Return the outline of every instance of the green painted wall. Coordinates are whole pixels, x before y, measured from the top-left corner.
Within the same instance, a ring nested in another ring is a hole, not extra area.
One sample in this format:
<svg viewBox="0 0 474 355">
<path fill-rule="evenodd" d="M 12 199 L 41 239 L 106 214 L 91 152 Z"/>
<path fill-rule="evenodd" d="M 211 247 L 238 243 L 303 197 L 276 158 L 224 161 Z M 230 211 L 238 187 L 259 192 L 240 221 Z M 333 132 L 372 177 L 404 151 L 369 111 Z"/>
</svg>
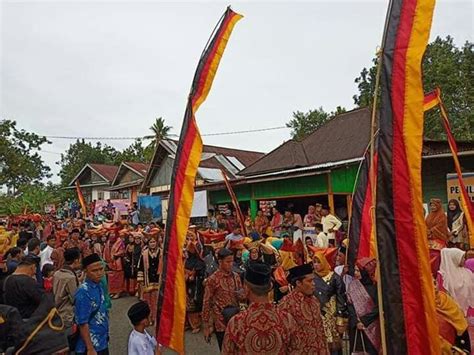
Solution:
<svg viewBox="0 0 474 355">
<path fill-rule="evenodd" d="M 446 175 L 449 173 L 455 173 L 453 160 L 450 156 L 446 158 L 432 159 L 424 159 L 423 162 L 422 172 L 423 184 L 423 202 L 428 203 L 431 198 L 440 198 L 447 205 L 447 190 Z M 474 171 L 474 156 L 460 156 L 459 159 L 463 171 L 468 172 Z"/>
<path fill-rule="evenodd" d="M 217 204 L 230 203 L 231 201 L 230 196 L 227 190 L 220 190 L 216 191 L 209 191 L 210 204 Z M 241 201 L 249 201 L 251 197 L 251 189 L 250 185 L 244 185 L 240 186 L 234 187 L 234 191 L 238 200 Z"/>
<path fill-rule="evenodd" d="M 349 166 L 334 170 L 331 173 L 331 177 L 332 189 L 334 193 L 353 193 L 354 184 L 356 177 L 359 165 L 355 164 Z"/>
<path fill-rule="evenodd" d="M 303 177 L 263 182 L 252 184 L 253 192 L 253 198 L 258 199 L 264 199 L 303 195 L 307 195 L 323 193 L 327 191 L 327 174 L 322 174 L 320 175 L 309 176 Z"/>
</svg>

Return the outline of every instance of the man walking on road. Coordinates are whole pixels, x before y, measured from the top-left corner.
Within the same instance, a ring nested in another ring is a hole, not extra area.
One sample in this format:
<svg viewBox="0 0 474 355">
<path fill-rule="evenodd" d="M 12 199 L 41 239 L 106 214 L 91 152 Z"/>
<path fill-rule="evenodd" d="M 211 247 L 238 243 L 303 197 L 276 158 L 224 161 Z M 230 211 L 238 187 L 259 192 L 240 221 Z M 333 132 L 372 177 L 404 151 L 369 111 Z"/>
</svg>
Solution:
<svg viewBox="0 0 474 355">
<path fill-rule="evenodd" d="M 109 317 L 105 300 L 104 292 L 100 284 L 101 278 L 105 275 L 104 266 L 98 254 L 92 254 L 83 259 L 83 267 L 86 272 L 86 279 L 83 284 L 79 287 L 75 295 L 75 318 L 80 330 L 81 336 L 76 345 L 76 355 L 84 354 L 91 355 L 108 355 L 109 329 Z"/>
<path fill-rule="evenodd" d="M 226 324 L 223 312 L 225 307 L 227 312 L 231 307 L 238 312 L 239 300 L 243 299 L 242 288 L 240 277 L 232 270 L 234 258 L 231 250 L 224 248 L 218 251 L 219 269 L 206 280 L 202 315 L 204 327 L 204 335 L 207 342 L 209 342 L 212 333 L 215 332 L 217 340 L 219 345 L 219 349 L 222 350 L 222 344 L 226 328 Z"/>
<path fill-rule="evenodd" d="M 292 316 L 287 313 L 279 311 L 269 300 L 268 293 L 272 290 L 271 275 L 271 267 L 262 263 L 254 263 L 250 264 L 245 274 L 244 286 L 250 305 L 248 309 L 230 319 L 226 329 L 223 345 L 223 349 L 222 353 L 226 355 L 235 354 L 288 354 L 292 349 L 297 347 L 295 333 L 297 326 L 295 321 Z"/>
<path fill-rule="evenodd" d="M 62 268 L 55 272 L 53 278 L 53 293 L 55 296 L 55 304 L 62 319 L 68 335 L 73 324 L 74 312 L 74 296 L 79 285 L 79 280 L 75 272 L 81 268 L 81 258 L 79 249 L 73 249 L 75 248 L 66 250 L 64 254 L 65 264 Z"/>
<path fill-rule="evenodd" d="M 297 324 L 295 335 L 297 340 L 297 345 L 296 349 L 292 349 L 292 353 L 297 354 L 307 354 L 324 355 L 328 354 L 328 350 L 320 310 L 320 303 L 314 295 L 315 290 L 313 268 L 312 264 L 304 264 L 289 269 L 289 273 L 288 280 L 294 289 L 291 293 L 284 298 L 278 306 L 279 310 L 286 312 L 293 316 Z"/>
</svg>

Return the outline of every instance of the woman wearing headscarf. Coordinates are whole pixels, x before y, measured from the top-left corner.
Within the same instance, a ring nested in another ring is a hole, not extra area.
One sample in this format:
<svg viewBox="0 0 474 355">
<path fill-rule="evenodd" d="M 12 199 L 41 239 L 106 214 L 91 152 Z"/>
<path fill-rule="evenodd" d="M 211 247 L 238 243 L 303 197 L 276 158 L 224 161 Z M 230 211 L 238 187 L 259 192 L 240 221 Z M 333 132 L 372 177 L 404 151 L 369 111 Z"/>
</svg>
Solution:
<svg viewBox="0 0 474 355">
<path fill-rule="evenodd" d="M 441 290 L 445 290 L 459 305 L 464 315 L 467 315 L 469 307 L 474 307 L 474 274 L 464 266 L 466 252 L 456 248 L 445 248 L 441 250 L 441 260 L 440 269 L 438 273 L 438 284 Z"/>
<path fill-rule="evenodd" d="M 442 204 L 440 199 L 430 199 L 430 212 L 426 218 L 425 222 L 426 224 L 430 246 L 435 249 L 441 249 L 446 246 L 446 244 L 449 239 L 449 235 L 447 219 L 446 215 L 444 212 Z"/>
<path fill-rule="evenodd" d="M 464 249 L 465 239 L 465 231 L 464 214 L 460 207 L 459 201 L 456 199 L 451 199 L 448 204 L 447 219 L 448 227 L 451 237 L 451 241 L 455 246 L 459 248 Z"/>
<path fill-rule="evenodd" d="M 474 353 L 474 306 L 473 308 L 472 306 L 468 308 L 467 315 L 467 319 L 469 327 L 469 331 L 471 342 L 471 348 L 472 346 L 471 352 Z M 465 263 L 465 267 L 471 271 L 474 275 L 474 258 L 468 258 Z"/>
<path fill-rule="evenodd" d="M 348 287 L 347 293 L 349 317 L 349 330 L 350 350 L 356 352 L 365 350 L 369 354 L 377 355 L 380 348 L 380 330 L 377 291 L 377 287 L 371 275 L 374 271 L 375 259 L 369 258 L 362 258 L 357 264 L 351 273 L 354 277 Z"/>
<path fill-rule="evenodd" d="M 197 250 L 195 241 L 190 241 L 188 244 L 186 249 L 187 253 L 187 257 L 185 263 L 186 297 L 186 312 L 187 320 L 192 329 L 192 334 L 200 332 L 201 320 L 201 314 L 203 302 L 203 297 L 204 293 L 203 284 L 206 272 L 206 267 L 205 263 L 200 256 Z"/>
<path fill-rule="evenodd" d="M 322 252 L 316 252 L 313 257 L 313 264 L 315 275 L 314 284 L 315 282 L 315 295 L 320 302 L 321 312 L 325 334 L 331 354 L 342 354 L 342 345 L 341 336 L 344 332 L 347 324 L 347 303 L 345 287 L 341 277 L 333 271 L 325 256 Z"/>
</svg>

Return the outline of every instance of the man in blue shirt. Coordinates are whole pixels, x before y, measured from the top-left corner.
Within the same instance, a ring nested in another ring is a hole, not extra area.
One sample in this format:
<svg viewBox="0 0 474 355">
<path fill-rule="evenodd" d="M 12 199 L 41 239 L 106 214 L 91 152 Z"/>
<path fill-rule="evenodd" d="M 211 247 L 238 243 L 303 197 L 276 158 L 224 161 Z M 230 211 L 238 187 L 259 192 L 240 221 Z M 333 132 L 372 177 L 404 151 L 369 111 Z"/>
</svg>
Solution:
<svg viewBox="0 0 474 355">
<path fill-rule="evenodd" d="M 78 341 L 76 347 L 76 354 L 99 355 L 108 355 L 109 325 L 108 312 L 106 304 L 104 291 L 100 284 L 101 279 L 104 275 L 104 267 L 100 257 L 96 254 L 92 254 L 83 259 L 83 264 L 86 274 L 86 279 L 83 284 L 79 287 L 75 295 L 75 320 L 79 327 L 81 337 Z"/>
</svg>

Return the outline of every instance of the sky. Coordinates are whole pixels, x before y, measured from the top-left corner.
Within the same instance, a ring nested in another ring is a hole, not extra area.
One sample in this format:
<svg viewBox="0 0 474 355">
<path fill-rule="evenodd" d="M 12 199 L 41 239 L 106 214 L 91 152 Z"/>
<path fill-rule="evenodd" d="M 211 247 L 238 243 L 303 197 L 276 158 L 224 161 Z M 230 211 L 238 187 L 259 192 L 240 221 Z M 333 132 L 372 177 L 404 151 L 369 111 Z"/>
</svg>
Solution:
<svg viewBox="0 0 474 355">
<path fill-rule="evenodd" d="M 147 135 L 155 118 L 162 116 L 172 128 L 172 133 L 179 133 L 192 78 L 200 55 L 216 23 L 229 3 L 220 1 L 170 2 L 148 1 L 2 1 L 0 7 L 0 119 L 16 120 L 19 127 L 43 135 L 93 137 L 131 137 Z M 237 131 L 285 126 L 295 110 L 306 111 L 322 106 L 328 112 L 340 106 L 350 109 L 354 107 L 352 96 L 358 91 L 354 81 L 363 67 L 369 67 L 381 40 L 388 1 L 327 0 L 302 2 L 234 1 L 231 8 L 245 16 L 234 29 L 209 95 L 197 114 L 198 124 L 202 134 Z M 436 5 L 431 37 L 451 35 L 459 46 L 467 40 L 474 41 L 473 2 L 469 0 L 439 0 Z M 204 137 L 204 143 L 243 149 L 269 152 L 291 137 L 287 128 L 264 132 Z M 50 139 L 52 144 L 43 147 L 42 156 L 54 174 L 58 174 L 60 154 L 74 141 L 61 139 Z M 122 150 L 133 140 L 101 141 Z M 56 183 L 60 179 L 55 175 L 52 179 Z"/>
</svg>

